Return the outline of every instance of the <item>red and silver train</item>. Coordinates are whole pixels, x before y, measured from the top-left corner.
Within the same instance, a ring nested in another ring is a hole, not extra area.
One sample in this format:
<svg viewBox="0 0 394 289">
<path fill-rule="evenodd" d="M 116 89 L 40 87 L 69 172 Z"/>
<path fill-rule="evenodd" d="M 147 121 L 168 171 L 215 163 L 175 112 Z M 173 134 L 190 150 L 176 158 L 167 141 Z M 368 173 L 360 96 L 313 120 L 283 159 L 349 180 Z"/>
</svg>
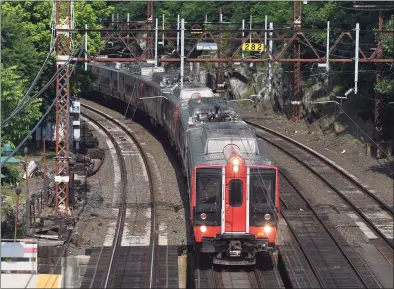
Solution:
<svg viewBox="0 0 394 289">
<path fill-rule="evenodd" d="M 188 185 L 188 191 L 190 203 L 191 221 L 194 233 L 195 247 L 200 253 L 212 255 L 214 264 L 237 265 L 255 265 L 256 253 L 274 249 L 280 219 L 278 169 L 274 166 L 255 135 L 246 124 L 238 119 L 230 103 L 224 99 L 215 96 L 211 89 L 199 83 L 185 82 L 182 88 L 178 81 L 178 74 L 166 72 L 161 67 L 155 68 L 151 65 L 130 65 L 90 63 L 91 68 L 97 75 L 97 90 L 108 97 L 120 99 L 145 112 L 154 123 L 164 127 L 181 156 Z"/>
</svg>

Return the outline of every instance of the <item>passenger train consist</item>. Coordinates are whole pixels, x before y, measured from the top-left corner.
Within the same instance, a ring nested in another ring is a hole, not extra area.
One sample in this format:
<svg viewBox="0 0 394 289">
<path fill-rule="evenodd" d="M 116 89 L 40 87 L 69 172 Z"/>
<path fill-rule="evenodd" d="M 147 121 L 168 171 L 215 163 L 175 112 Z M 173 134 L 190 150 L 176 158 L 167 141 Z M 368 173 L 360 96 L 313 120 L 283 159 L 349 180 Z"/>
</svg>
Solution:
<svg viewBox="0 0 394 289">
<path fill-rule="evenodd" d="M 97 76 L 98 90 L 107 97 L 117 98 L 145 112 L 157 124 L 165 129 L 181 156 L 187 180 L 190 203 L 191 220 L 194 232 L 195 247 L 201 254 L 211 254 L 214 264 L 237 265 L 253 265 L 256 261 L 256 253 L 271 250 L 275 247 L 275 240 L 277 233 L 280 213 L 279 206 L 279 195 L 278 168 L 272 164 L 255 135 L 243 121 L 238 120 L 230 102 L 222 98 L 216 97 L 211 89 L 199 83 L 187 82 L 180 86 L 177 73 L 164 72 L 163 68 L 147 64 L 114 65 L 95 63 L 90 63 L 91 69 Z"/>
</svg>

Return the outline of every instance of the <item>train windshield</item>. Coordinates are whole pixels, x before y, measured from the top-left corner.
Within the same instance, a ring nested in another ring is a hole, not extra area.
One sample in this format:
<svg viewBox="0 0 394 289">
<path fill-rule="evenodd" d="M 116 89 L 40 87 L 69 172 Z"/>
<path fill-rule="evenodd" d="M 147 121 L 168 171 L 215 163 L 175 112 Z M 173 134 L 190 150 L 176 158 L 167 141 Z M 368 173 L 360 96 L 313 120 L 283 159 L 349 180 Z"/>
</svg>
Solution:
<svg viewBox="0 0 394 289">
<path fill-rule="evenodd" d="M 270 214 L 274 213 L 275 208 L 276 186 L 276 171 L 272 169 L 265 169 L 262 168 L 258 169 L 251 169 L 250 172 L 250 214 L 250 218 L 249 216 L 251 226 L 261 226 L 265 224 L 264 215 L 266 214 Z"/>
<path fill-rule="evenodd" d="M 196 185 L 197 197 L 197 204 L 216 204 L 220 198 L 221 192 L 221 169 L 197 169 L 197 181 Z"/>
<path fill-rule="evenodd" d="M 221 203 L 222 181 L 222 168 L 197 168 L 196 187 L 196 206 L 194 210 L 196 224 L 221 225 Z M 202 214 L 206 216 L 203 220 L 202 218 Z"/>
<path fill-rule="evenodd" d="M 251 203 L 258 205 L 275 206 L 275 170 L 271 169 L 251 169 L 250 176 L 250 197 Z"/>
<path fill-rule="evenodd" d="M 196 89 L 197 88 L 191 89 L 185 89 L 185 88 L 181 90 L 181 99 L 193 99 L 207 97 L 214 97 L 214 95 L 211 89 L 203 87 L 199 87 Z"/>
</svg>

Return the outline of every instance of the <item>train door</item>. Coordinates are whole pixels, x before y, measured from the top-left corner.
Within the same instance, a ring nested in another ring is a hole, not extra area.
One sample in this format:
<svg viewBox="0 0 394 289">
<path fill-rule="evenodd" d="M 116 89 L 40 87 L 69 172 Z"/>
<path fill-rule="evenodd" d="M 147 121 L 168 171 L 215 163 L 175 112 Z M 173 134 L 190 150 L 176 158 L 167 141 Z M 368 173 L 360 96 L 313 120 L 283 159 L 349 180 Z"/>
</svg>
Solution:
<svg viewBox="0 0 394 289">
<path fill-rule="evenodd" d="M 221 228 L 224 233 L 247 233 L 247 194 L 246 177 L 226 177 L 225 170 L 223 170 L 223 182 L 225 183 L 223 195 L 223 206 L 224 222 L 221 223 L 225 226 Z"/>
</svg>

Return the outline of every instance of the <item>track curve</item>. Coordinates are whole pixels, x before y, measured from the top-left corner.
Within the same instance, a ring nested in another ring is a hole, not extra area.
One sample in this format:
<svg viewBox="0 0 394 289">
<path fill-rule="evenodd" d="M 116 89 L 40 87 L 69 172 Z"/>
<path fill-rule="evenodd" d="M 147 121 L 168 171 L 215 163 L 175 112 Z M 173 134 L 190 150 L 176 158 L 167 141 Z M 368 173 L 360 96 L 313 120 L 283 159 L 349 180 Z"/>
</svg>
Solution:
<svg viewBox="0 0 394 289">
<path fill-rule="evenodd" d="M 100 266 L 106 266 L 102 264 L 107 264 L 105 276 L 105 281 L 101 281 L 101 288 L 113 288 L 118 286 L 113 286 L 115 278 L 124 278 L 128 277 L 117 273 L 115 269 L 115 265 L 120 256 L 122 236 L 126 215 L 126 210 L 127 202 L 126 198 L 127 184 L 127 173 L 125 161 L 122 151 L 119 145 L 108 129 L 98 121 L 85 113 L 81 112 L 82 116 L 88 119 L 103 130 L 113 144 L 120 163 L 122 187 L 121 194 L 121 205 L 119 211 L 114 239 L 110 252 L 101 248 L 98 255 L 97 264 L 89 288 L 93 288 L 93 284 L 97 284 L 95 277 L 101 274 L 96 274 Z M 149 251 L 144 250 L 144 255 L 149 253 L 149 263 L 144 266 L 148 268 L 146 275 L 141 286 L 148 288 L 154 288 L 154 270 L 156 259 L 156 254 L 158 241 L 155 199 L 152 175 L 147 157 L 141 145 L 134 135 L 128 130 L 126 126 L 112 117 L 97 109 L 81 104 L 83 108 L 98 115 L 106 121 L 110 122 L 121 129 L 121 130 L 131 141 L 137 148 L 146 169 L 149 186 L 150 198 L 151 229 Z M 128 249 L 122 246 L 122 251 Z"/>
<path fill-rule="evenodd" d="M 304 165 L 342 198 L 351 208 L 355 210 L 358 214 L 379 236 L 392 250 L 394 247 L 392 234 L 394 213 L 392 208 L 390 207 L 377 197 L 367 188 L 348 172 L 330 160 L 308 147 L 286 136 L 254 122 L 248 119 L 243 119 L 246 123 L 260 130 L 261 133 L 257 132 L 256 135 L 260 138 L 266 141 Z M 388 215 L 388 219 L 383 223 L 378 219 L 371 215 L 371 213 L 365 209 L 366 207 L 379 209 Z M 362 196 L 351 193 L 359 191 L 364 193 Z M 280 142 L 282 140 L 285 142 Z"/>
</svg>

